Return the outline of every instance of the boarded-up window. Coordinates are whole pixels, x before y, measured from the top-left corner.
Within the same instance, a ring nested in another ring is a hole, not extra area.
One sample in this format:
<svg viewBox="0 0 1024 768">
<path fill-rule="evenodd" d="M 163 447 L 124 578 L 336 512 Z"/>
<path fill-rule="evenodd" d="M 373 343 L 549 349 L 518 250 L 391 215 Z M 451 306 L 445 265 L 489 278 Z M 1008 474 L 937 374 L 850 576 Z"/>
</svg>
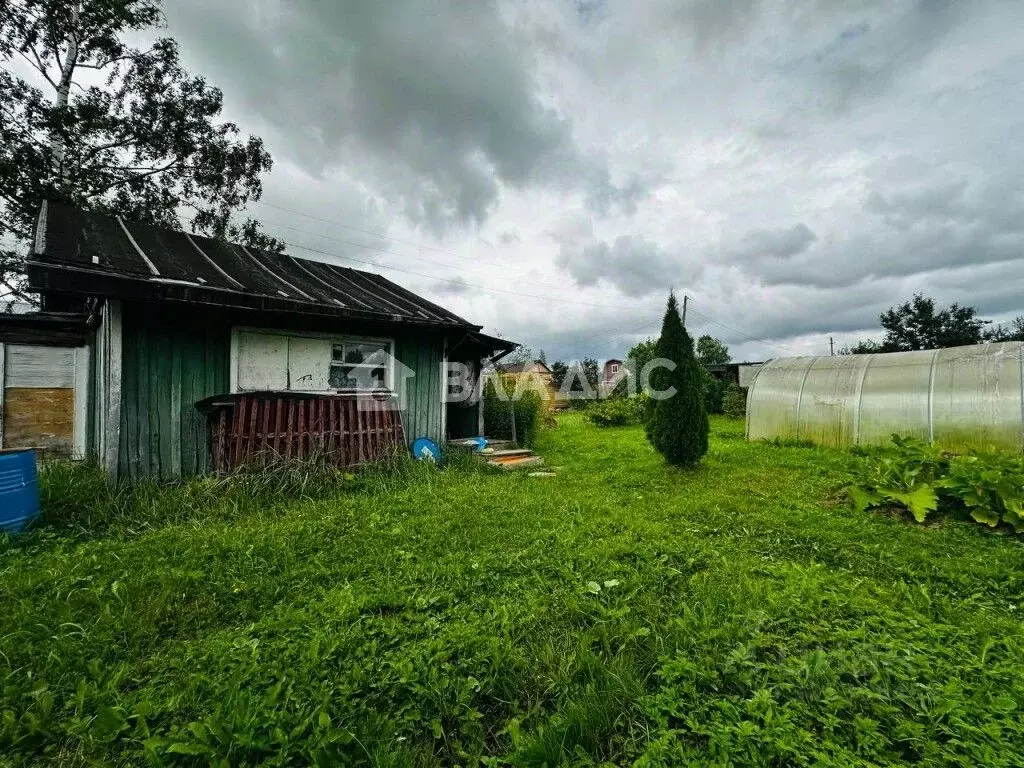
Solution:
<svg viewBox="0 0 1024 768">
<path fill-rule="evenodd" d="M 88 353 L 86 349 L 10 344 L 0 344 L 0 416 L 0 445 L 6 449 L 36 448 L 46 457 L 80 457 L 84 454 L 85 440 L 88 376 Z"/>
<path fill-rule="evenodd" d="M 242 390 L 288 390 L 288 337 L 253 333 L 240 333 L 238 337 L 238 387 Z"/>
<path fill-rule="evenodd" d="M 290 391 L 313 392 L 342 391 L 378 391 L 392 389 L 393 374 L 392 345 L 390 341 L 315 335 L 303 336 L 239 330 L 235 336 L 235 391 Z"/>
</svg>

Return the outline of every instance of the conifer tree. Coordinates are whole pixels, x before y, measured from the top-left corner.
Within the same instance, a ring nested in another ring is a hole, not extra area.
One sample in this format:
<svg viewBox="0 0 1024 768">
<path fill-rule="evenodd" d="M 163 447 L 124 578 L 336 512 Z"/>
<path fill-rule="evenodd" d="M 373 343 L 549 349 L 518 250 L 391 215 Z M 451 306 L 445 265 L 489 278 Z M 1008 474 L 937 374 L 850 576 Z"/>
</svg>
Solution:
<svg viewBox="0 0 1024 768">
<path fill-rule="evenodd" d="M 709 423 L 705 405 L 701 366 L 695 357 L 693 341 L 682 324 L 674 294 L 670 294 L 660 337 L 657 344 L 657 357 L 672 361 L 675 365 L 674 371 L 664 367 L 656 368 L 650 376 L 650 386 L 655 393 L 676 390 L 672 396 L 656 400 L 646 427 L 648 439 L 670 464 L 687 467 L 696 466 L 708 450 Z"/>
</svg>

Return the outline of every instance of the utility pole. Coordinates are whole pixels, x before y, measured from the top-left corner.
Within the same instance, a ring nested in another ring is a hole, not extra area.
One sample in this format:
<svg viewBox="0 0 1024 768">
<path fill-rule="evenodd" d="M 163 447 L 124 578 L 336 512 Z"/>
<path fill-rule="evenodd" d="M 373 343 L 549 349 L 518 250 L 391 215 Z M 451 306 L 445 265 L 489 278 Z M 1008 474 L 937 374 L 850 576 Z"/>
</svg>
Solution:
<svg viewBox="0 0 1024 768">
<path fill-rule="evenodd" d="M 682 315 L 682 324 L 685 329 L 686 323 L 687 312 L 688 302 L 688 296 L 684 294 L 683 308 Z"/>
<path fill-rule="evenodd" d="M 830 336 L 830 356 L 834 356 L 835 355 L 834 346 L 834 342 L 833 337 Z"/>
</svg>

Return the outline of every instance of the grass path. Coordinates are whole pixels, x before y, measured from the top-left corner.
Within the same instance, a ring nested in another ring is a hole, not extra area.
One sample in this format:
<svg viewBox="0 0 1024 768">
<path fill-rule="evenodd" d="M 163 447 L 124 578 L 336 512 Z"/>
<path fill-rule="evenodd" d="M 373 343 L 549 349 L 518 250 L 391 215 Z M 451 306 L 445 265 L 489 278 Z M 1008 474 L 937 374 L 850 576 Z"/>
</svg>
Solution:
<svg viewBox="0 0 1024 768">
<path fill-rule="evenodd" d="M 0 764 L 366 765 L 575 765 L 1024 764 L 1023 548 L 1021 541 L 953 522 L 923 528 L 881 514 L 853 514 L 835 495 L 851 457 L 837 452 L 746 443 L 734 422 L 715 422 L 711 451 L 702 468 L 689 474 L 666 467 L 635 428 L 598 430 L 571 414 L 537 448 L 560 471 L 554 479 L 468 471 L 427 472 L 357 484 L 333 497 L 240 513 L 225 503 L 156 527 L 123 524 L 89 540 L 43 533 L 0 548 Z"/>
</svg>

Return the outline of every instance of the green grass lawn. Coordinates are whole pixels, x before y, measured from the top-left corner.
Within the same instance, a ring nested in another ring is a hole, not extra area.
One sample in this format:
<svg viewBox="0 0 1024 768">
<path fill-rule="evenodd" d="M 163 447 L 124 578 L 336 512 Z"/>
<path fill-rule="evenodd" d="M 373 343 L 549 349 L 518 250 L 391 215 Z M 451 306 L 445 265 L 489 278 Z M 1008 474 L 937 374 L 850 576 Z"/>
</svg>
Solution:
<svg viewBox="0 0 1024 768">
<path fill-rule="evenodd" d="M 329 497 L 281 504 L 246 501 L 200 486 L 213 501 L 198 515 L 186 507 L 198 491 L 184 490 L 93 533 L 41 531 L 0 547 L 0 764 L 128 765 L 550 765 L 1024 765 L 1024 548 L 1020 540 L 949 520 L 925 528 L 881 513 L 854 514 L 837 494 L 853 458 L 840 452 L 745 443 L 737 423 L 715 421 L 711 450 L 700 470 L 685 473 L 665 466 L 637 428 L 597 430 L 574 414 L 543 435 L 538 449 L 559 472 L 553 479 L 459 469 L 357 479 Z"/>
</svg>

